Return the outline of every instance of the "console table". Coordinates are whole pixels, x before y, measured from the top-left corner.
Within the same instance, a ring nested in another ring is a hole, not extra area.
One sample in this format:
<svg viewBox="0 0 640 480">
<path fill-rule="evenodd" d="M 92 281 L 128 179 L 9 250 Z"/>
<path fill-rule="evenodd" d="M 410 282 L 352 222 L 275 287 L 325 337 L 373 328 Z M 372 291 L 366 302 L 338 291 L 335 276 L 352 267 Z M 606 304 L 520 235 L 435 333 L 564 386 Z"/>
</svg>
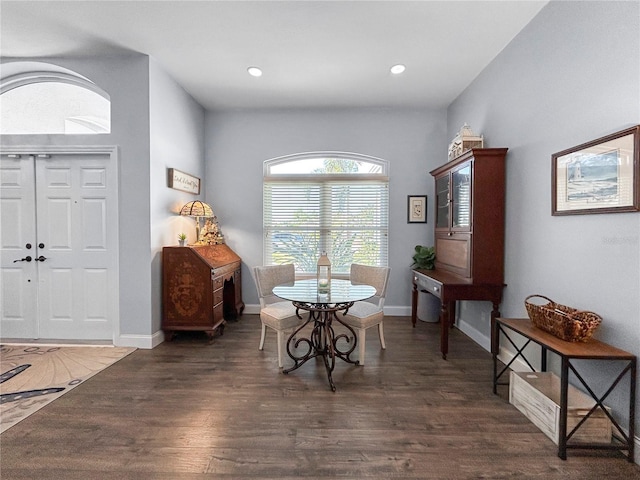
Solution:
<svg viewBox="0 0 640 480">
<path fill-rule="evenodd" d="M 567 342 L 533 326 L 529 319 L 516 319 L 496 318 L 492 323 L 493 391 L 497 394 L 497 385 L 507 385 L 498 381 L 516 359 L 520 356 L 532 371 L 536 371 L 522 351 L 532 342 L 539 345 L 542 353 L 540 371 L 547 371 L 547 352 L 553 352 L 561 357 L 560 386 L 560 408 L 558 454 L 561 459 L 566 459 L 567 449 L 591 449 L 627 451 L 627 460 L 634 463 L 634 439 L 637 359 L 634 355 L 594 339 L 584 342 Z M 583 376 L 579 374 L 572 362 L 573 360 L 622 361 L 625 366 L 606 391 L 600 398 L 594 393 Z M 567 443 L 571 436 L 585 421 L 590 416 L 599 409 L 606 414 L 621 439 L 608 444 L 604 443 Z M 572 372 L 595 402 L 594 406 L 585 417 L 571 432 L 567 432 L 568 392 L 570 371 Z M 629 411 L 628 434 L 625 434 L 620 425 L 606 409 L 603 402 L 627 374 L 629 375 Z M 516 354 L 502 370 L 498 373 L 498 358 L 500 341 L 504 336 L 516 350 Z M 510 332 L 518 334 L 528 339 L 521 348 L 508 336 Z"/>
<path fill-rule="evenodd" d="M 503 284 L 479 283 L 474 283 L 473 278 L 463 277 L 444 270 L 434 270 L 414 269 L 413 274 L 412 309 L 411 314 L 412 326 L 416 326 L 418 299 L 418 291 L 426 292 L 439 298 L 441 302 L 440 324 L 441 350 L 442 358 L 447 359 L 449 330 L 454 325 L 455 317 L 455 302 L 459 300 L 491 301 L 493 307 L 491 313 L 492 320 L 500 315 L 499 308 L 502 298 Z"/>
</svg>

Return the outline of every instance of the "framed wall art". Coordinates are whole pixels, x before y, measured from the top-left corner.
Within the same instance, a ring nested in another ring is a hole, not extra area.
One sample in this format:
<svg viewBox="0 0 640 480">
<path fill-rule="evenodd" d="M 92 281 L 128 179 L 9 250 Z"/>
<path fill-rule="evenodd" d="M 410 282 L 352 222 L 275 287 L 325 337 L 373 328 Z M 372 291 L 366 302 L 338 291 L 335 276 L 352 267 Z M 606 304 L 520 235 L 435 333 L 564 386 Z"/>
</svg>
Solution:
<svg viewBox="0 0 640 480">
<path fill-rule="evenodd" d="M 168 187 L 178 190 L 198 195 L 200 194 L 200 178 L 194 176 L 173 168 L 168 168 Z"/>
<path fill-rule="evenodd" d="M 552 155 L 552 215 L 630 212 L 640 210 L 640 165 L 640 125 L 635 126 Z"/>
<path fill-rule="evenodd" d="M 407 223 L 427 223 L 427 195 L 420 196 L 412 195 L 408 195 L 408 214 Z"/>
</svg>

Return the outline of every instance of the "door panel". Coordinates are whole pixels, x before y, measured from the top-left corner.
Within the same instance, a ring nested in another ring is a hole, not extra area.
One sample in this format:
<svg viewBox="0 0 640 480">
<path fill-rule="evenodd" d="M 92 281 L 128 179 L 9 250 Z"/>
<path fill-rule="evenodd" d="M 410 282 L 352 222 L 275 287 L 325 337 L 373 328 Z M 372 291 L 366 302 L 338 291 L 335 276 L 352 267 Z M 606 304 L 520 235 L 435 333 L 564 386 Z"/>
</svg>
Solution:
<svg viewBox="0 0 640 480">
<path fill-rule="evenodd" d="M 36 160 L 38 222 L 39 243 L 45 246 L 37 251 L 47 259 L 41 265 L 39 280 L 40 335 L 44 338 L 111 339 L 113 334 L 113 327 L 108 308 L 110 287 L 114 283 L 109 269 L 110 243 L 108 224 L 109 207 L 108 156 L 93 156 L 80 160 L 71 156 L 56 155 L 54 159 Z"/>
<path fill-rule="evenodd" d="M 36 224 L 35 220 L 34 157 L 27 155 L 1 155 L 0 160 L 0 311 L 1 316 L 0 335 L 4 338 L 37 338 L 37 326 L 35 319 L 37 308 L 37 262 L 33 261 L 35 253 Z M 19 261 L 31 257 L 32 261 Z"/>
</svg>

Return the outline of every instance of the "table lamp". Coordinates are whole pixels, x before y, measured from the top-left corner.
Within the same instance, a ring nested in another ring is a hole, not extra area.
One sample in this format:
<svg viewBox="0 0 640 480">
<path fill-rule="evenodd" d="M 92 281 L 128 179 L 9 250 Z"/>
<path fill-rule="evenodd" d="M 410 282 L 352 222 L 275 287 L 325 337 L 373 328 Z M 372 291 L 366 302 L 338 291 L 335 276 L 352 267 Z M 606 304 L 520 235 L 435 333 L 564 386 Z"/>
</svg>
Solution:
<svg viewBox="0 0 640 480">
<path fill-rule="evenodd" d="M 197 200 L 188 203 L 181 208 L 180 215 L 183 216 L 187 216 L 194 217 L 196 221 L 196 244 L 201 242 L 201 218 L 208 218 L 214 216 L 212 208 L 207 204 L 201 201 Z"/>
</svg>

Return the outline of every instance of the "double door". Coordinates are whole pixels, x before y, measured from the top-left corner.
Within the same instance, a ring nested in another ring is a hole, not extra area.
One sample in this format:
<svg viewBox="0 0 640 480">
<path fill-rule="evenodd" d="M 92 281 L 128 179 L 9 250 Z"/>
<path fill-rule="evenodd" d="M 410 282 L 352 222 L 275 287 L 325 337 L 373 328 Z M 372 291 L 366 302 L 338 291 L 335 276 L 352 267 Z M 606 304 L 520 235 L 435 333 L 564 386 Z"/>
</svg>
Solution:
<svg viewBox="0 0 640 480">
<path fill-rule="evenodd" d="M 0 159 L 0 206 L 1 218 L 0 241 L 0 335 L 4 338 L 101 340 L 114 339 L 114 317 L 117 310 L 117 177 L 109 154 L 86 154 L 42 155 L 18 154 L 3 154 Z"/>
</svg>

